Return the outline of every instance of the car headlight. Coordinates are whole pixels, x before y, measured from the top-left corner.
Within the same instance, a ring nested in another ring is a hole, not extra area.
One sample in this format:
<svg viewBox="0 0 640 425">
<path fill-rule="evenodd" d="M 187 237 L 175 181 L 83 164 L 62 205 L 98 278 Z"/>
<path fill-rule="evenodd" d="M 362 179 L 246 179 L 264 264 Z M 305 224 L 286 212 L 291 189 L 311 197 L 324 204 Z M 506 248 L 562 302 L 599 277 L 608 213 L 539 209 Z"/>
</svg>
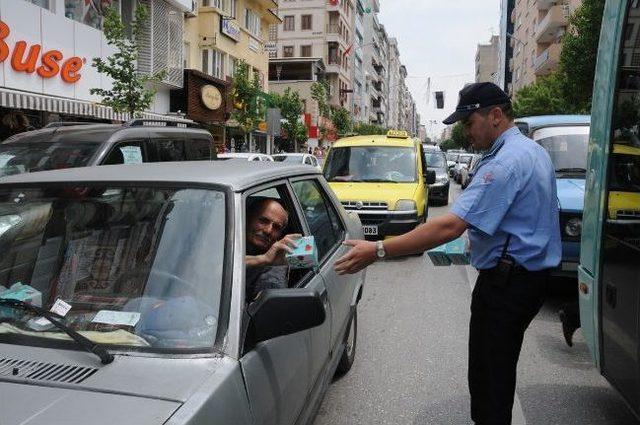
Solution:
<svg viewBox="0 0 640 425">
<path fill-rule="evenodd" d="M 396 204 L 396 211 L 413 211 L 417 210 L 415 201 L 411 200 L 399 200 Z"/>
<path fill-rule="evenodd" d="M 571 237 L 578 237 L 581 235 L 582 225 L 582 220 L 579 218 L 575 217 L 567 221 L 565 225 L 564 230 L 566 234 L 567 235 Z"/>
</svg>

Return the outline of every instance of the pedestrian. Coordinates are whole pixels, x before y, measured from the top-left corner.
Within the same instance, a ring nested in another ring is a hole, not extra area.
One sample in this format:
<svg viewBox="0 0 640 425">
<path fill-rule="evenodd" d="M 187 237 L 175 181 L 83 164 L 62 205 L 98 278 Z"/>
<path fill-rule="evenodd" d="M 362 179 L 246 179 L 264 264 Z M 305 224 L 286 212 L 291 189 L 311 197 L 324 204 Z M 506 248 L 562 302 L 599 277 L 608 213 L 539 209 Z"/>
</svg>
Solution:
<svg viewBox="0 0 640 425">
<path fill-rule="evenodd" d="M 23 132 L 28 131 L 34 130 L 34 127 L 30 125 L 29 120 L 23 112 L 18 110 L 19 111 L 11 111 L 5 114 L 2 118 L 2 122 L 0 126 L 0 141 L 12 136 Z"/>
<path fill-rule="evenodd" d="M 547 153 L 542 147 L 523 135 L 514 124 L 510 99 L 506 93 L 493 83 L 475 83 L 461 89 L 457 110 L 443 122 L 448 125 L 462 121 L 466 138 L 475 149 L 483 152 L 473 180 L 457 199 L 449 213 L 430 220 L 408 233 L 385 241 L 345 241 L 352 249 L 338 260 L 335 267 L 338 274 L 355 273 L 377 260 L 422 252 L 459 237 L 467 230 L 469 235 L 471 264 L 480 271 L 472 293 L 469 345 L 468 373 L 472 420 L 478 424 L 510 424 L 516 384 L 517 363 L 525 331 L 544 302 L 550 270 L 560 263 L 561 247 L 554 167 Z"/>
</svg>

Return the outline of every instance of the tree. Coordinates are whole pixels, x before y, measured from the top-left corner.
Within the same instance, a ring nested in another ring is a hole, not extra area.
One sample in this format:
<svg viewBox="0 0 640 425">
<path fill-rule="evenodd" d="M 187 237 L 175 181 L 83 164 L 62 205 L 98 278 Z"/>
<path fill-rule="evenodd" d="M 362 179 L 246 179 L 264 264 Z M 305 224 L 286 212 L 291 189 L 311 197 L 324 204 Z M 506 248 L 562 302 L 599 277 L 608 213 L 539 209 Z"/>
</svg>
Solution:
<svg viewBox="0 0 640 425">
<path fill-rule="evenodd" d="M 155 94 L 155 90 L 148 87 L 148 83 L 161 81 L 164 77 L 164 71 L 149 75 L 140 73 L 137 66 L 137 60 L 140 48 L 139 44 L 145 29 L 148 25 L 148 13 L 146 7 L 140 4 L 136 7 L 132 27 L 132 38 L 127 37 L 124 25 L 118 13 L 113 8 L 108 8 L 104 15 L 103 28 L 107 43 L 115 48 L 115 52 L 105 59 L 99 57 L 93 59 L 92 66 L 96 68 L 98 72 L 107 76 L 113 80 L 112 88 L 108 90 L 97 88 L 90 89 L 90 93 L 102 97 L 102 104 L 111 107 L 115 111 L 121 113 L 127 113 L 132 117 L 140 116 L 141 112 L 149 108 Z"/>
<path fill-rule="evenodd" d="M 563 93 L 567 104 L 572 106 L 575 112 L 589 113 L 591 105 L 599 40 L 605 0 L 583 0 L 582 4 L 569 19 L 568 30 L 563 37 L 559 69 Z"/>
<path fill-rule="evenodd" d="M 559 74 L 555 73 L 548 76 L 540 78 L 534 83 L 524 87 L 517 92 L 514 97 L 513 102 L 514 115 L 517 117 L 553 114 L 563 114 L 579 112 L 575 105 L 568 103 L 563 94 L 564 84 L 562 77 Z"/>
<path fill-rule="evenodd" d="M 294 91 L 290 88 L 286 88 L 282 95 L 274 93 L 271 94 L 271 102 L 274 107 L 280 108 L 282 118 L 285 122 L 281 125 L 284 131 L 284 136 L 279 141 L 279 149 L 289 152 L 293 151 L 296 143 L 301 144 L 305 143 L 308 139 L 306 126 L 300 121 L 300 117 L 303 112 L 303 104 L 298 92 Z"/>
<path fill-rule="evenodd" d="M 330 118 L 331 112 L 329 104 L 329 83 L 325 79 L 320 81 L 314 82 L 311 86 L 311 98 L 317 102 L 320 116 L 326 118 Z"/>
<path fill-rule="evenodd" d="M 468 144 L 465 137 L 464 132 L 464 127 L 461 122 L 457 122 L 453 127 L 451 137 L 440 144 L 440 148 L 443 150 L 456 149 L 466 148 Z"/>
<path fill-rule="evenodd" d="M 353 132 L 358 135 L 381 135 L 386 134 L 387 130 L 386 128 L 374 124 L 364 123 L 356 123 L 353 128 Z"/>
<path fill-rule="evenodd" d="M 261 109 L 259 104 L 260 86 L 258 75 L 252 72 L 248 64 L 241 60 L 237 62 L 233 77 L 233 85 L 232 94 L 234 107 L 231 116 L 238 124 L 244 135 L 246 144 L 248 135 L 257 128 L 263 117 L 261 113 Z"/>
<path fill-rule="evenodd" d="M 331 107 L 331 119 L 337 131 L 338 135 L 345 135 L 351 132 L 352 124 L 349 111 L 342 107 Z"/>
</svg>

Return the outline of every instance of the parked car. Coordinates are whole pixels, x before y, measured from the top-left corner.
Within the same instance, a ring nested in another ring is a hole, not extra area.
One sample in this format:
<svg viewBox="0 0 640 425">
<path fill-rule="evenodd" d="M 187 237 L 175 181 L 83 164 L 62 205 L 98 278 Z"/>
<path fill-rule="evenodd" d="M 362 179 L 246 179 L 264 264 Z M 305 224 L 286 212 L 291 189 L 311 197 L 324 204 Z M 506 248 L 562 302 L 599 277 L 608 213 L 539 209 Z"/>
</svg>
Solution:
<svg viewBox="0 0 640 425">
<path fill-rule="evenodd" d="M 306 166 L 285 167 L 278 164 L 259 164 L 240 161 L 220 161 L 213 166 L 208 162 L 170 163 L 80 168 L 10 176 L 0 183 L 0 244 L 2 248 L 0 282 L 16 299 L 0 295 L 0 364 L 2 417 L 12 423 L 117 424 L 310 424 L 334 373 L 347 373 L 355 358 L 357 327 L 357 307 L 363 291 L 364 272 L 348 276 L 336 275 L 333 263 L 349 249 L 342 242 L 364 237 L 358 217 L 345 211 L 320 173 Z M 250 202 L 268 197 L 276 200 L 290 213 L 286 232 L 314 236 L 318 259 L 311 268 L 290 270 L 285 289 L 264 289 L 255 299 L 245 300 L 246 209 Z"/>
<path fill-rule="evenodd" d="M 474 174 L 475 169 L 482 156 L 478 154 L 474 154 L 468 167 L 463 167 L 460 172 L 460 180 L 461 188 L 464 189 L 468 186 L 472 179 Z"/>
<path fill-rule="evenodd" d="M 273 162 L 273 158 L 269 155 L 264 154 L 260 153 L 254 153 L 248 152 L 250 153 L 221 153 L 217 155 L 217 159 L 245 159 L 248 161 L 254 161 Z"/>
<path fill-rule="evenodd" d="M 429 201 L 436 201 L 443 205 L 448 205 L 450 182 L 447 171 L 447 163 L 445 154 L 438 150 L 431 150 L 429 151 L 425 151 L 425 162 L 428 170 L 433 170 L 435 173 L 435 182 L 429 186 Z"/>
<path fill-rule="evenodd" d="M 454 149 L 447 151 L 446 155 L 447 161 L 447 167 L 449 171 L 449 176 L 452 177 L 453 168 L 456 164 L 461 153 L 467 153 L 463 150 L 452 150 Z"/>
<path fill-rule="evenodd" d="M 465 154 L 459 154 L 457 161 L 452 170 L 452 177 L 456 183 L 461 183 L 461 170 L 464 168 L 468 168 L 474 155 L 467 153 Z"/>
<path fill-rule="evenodd" d="M 546 149 L 550 156 L 556 171 L 557 194 L 560 212 L 560 226 L 562 241 L 562 263 L 553 274 L 573 277 L 577 277 L 577 270 L 579 262 L 587 162 L 588 144 L 590 125 L 590 117 L 586 115 L 554 115 L 518 118 L 516 124 L 524 134 L 530 137 Z"/>
<path fill-rule="evenodd" d="M 81 124 L 69 126 L 65 123 L 33 131 L 17 134 L 0 143 L 0 176 L 56 169 L 92 166 L 96 165 L 137 164 L 151 162 L 208 160 L 215 159 L 216 155 L 213 140 L 211 134 L 187 121 L 132 120 L 124 124 Z"/>
<path fill-rule="evenodd" d="M 321 171 L 321 167 L 317 159 L 314 155 L 302 153 L 284 153 L 272 155 L 273 160 L 276 162 L 281 162 L 287 164 L 301 164 L 308 165 L 312 166 Z"/>
</svg>

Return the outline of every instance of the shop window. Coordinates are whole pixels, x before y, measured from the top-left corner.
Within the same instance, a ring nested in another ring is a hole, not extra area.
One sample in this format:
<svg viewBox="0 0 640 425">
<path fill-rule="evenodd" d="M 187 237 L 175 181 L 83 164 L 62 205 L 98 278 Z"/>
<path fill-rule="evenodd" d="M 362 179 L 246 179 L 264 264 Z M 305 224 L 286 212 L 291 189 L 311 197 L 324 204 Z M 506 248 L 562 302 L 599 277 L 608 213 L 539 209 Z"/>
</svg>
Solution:
<svg viewBox="0 0 640 425">
<path fill-rule="evenodd" d="M 300 46 L 300 56 L 303 57 L 311 57 L 312 55 L 312 46 L 310 45 Z"/>
<path fill-rule="evenodd" d="M 120 11 L 120 0 L 104 0 L 93 2 L 88 2 L 84 0 L 65 0 L 65 17 L 90 26 L 94 28 L 101 29 L 102 25 L 103 16 L 108 8 L 113 8 L 118 11 Z"/>
</svg>

